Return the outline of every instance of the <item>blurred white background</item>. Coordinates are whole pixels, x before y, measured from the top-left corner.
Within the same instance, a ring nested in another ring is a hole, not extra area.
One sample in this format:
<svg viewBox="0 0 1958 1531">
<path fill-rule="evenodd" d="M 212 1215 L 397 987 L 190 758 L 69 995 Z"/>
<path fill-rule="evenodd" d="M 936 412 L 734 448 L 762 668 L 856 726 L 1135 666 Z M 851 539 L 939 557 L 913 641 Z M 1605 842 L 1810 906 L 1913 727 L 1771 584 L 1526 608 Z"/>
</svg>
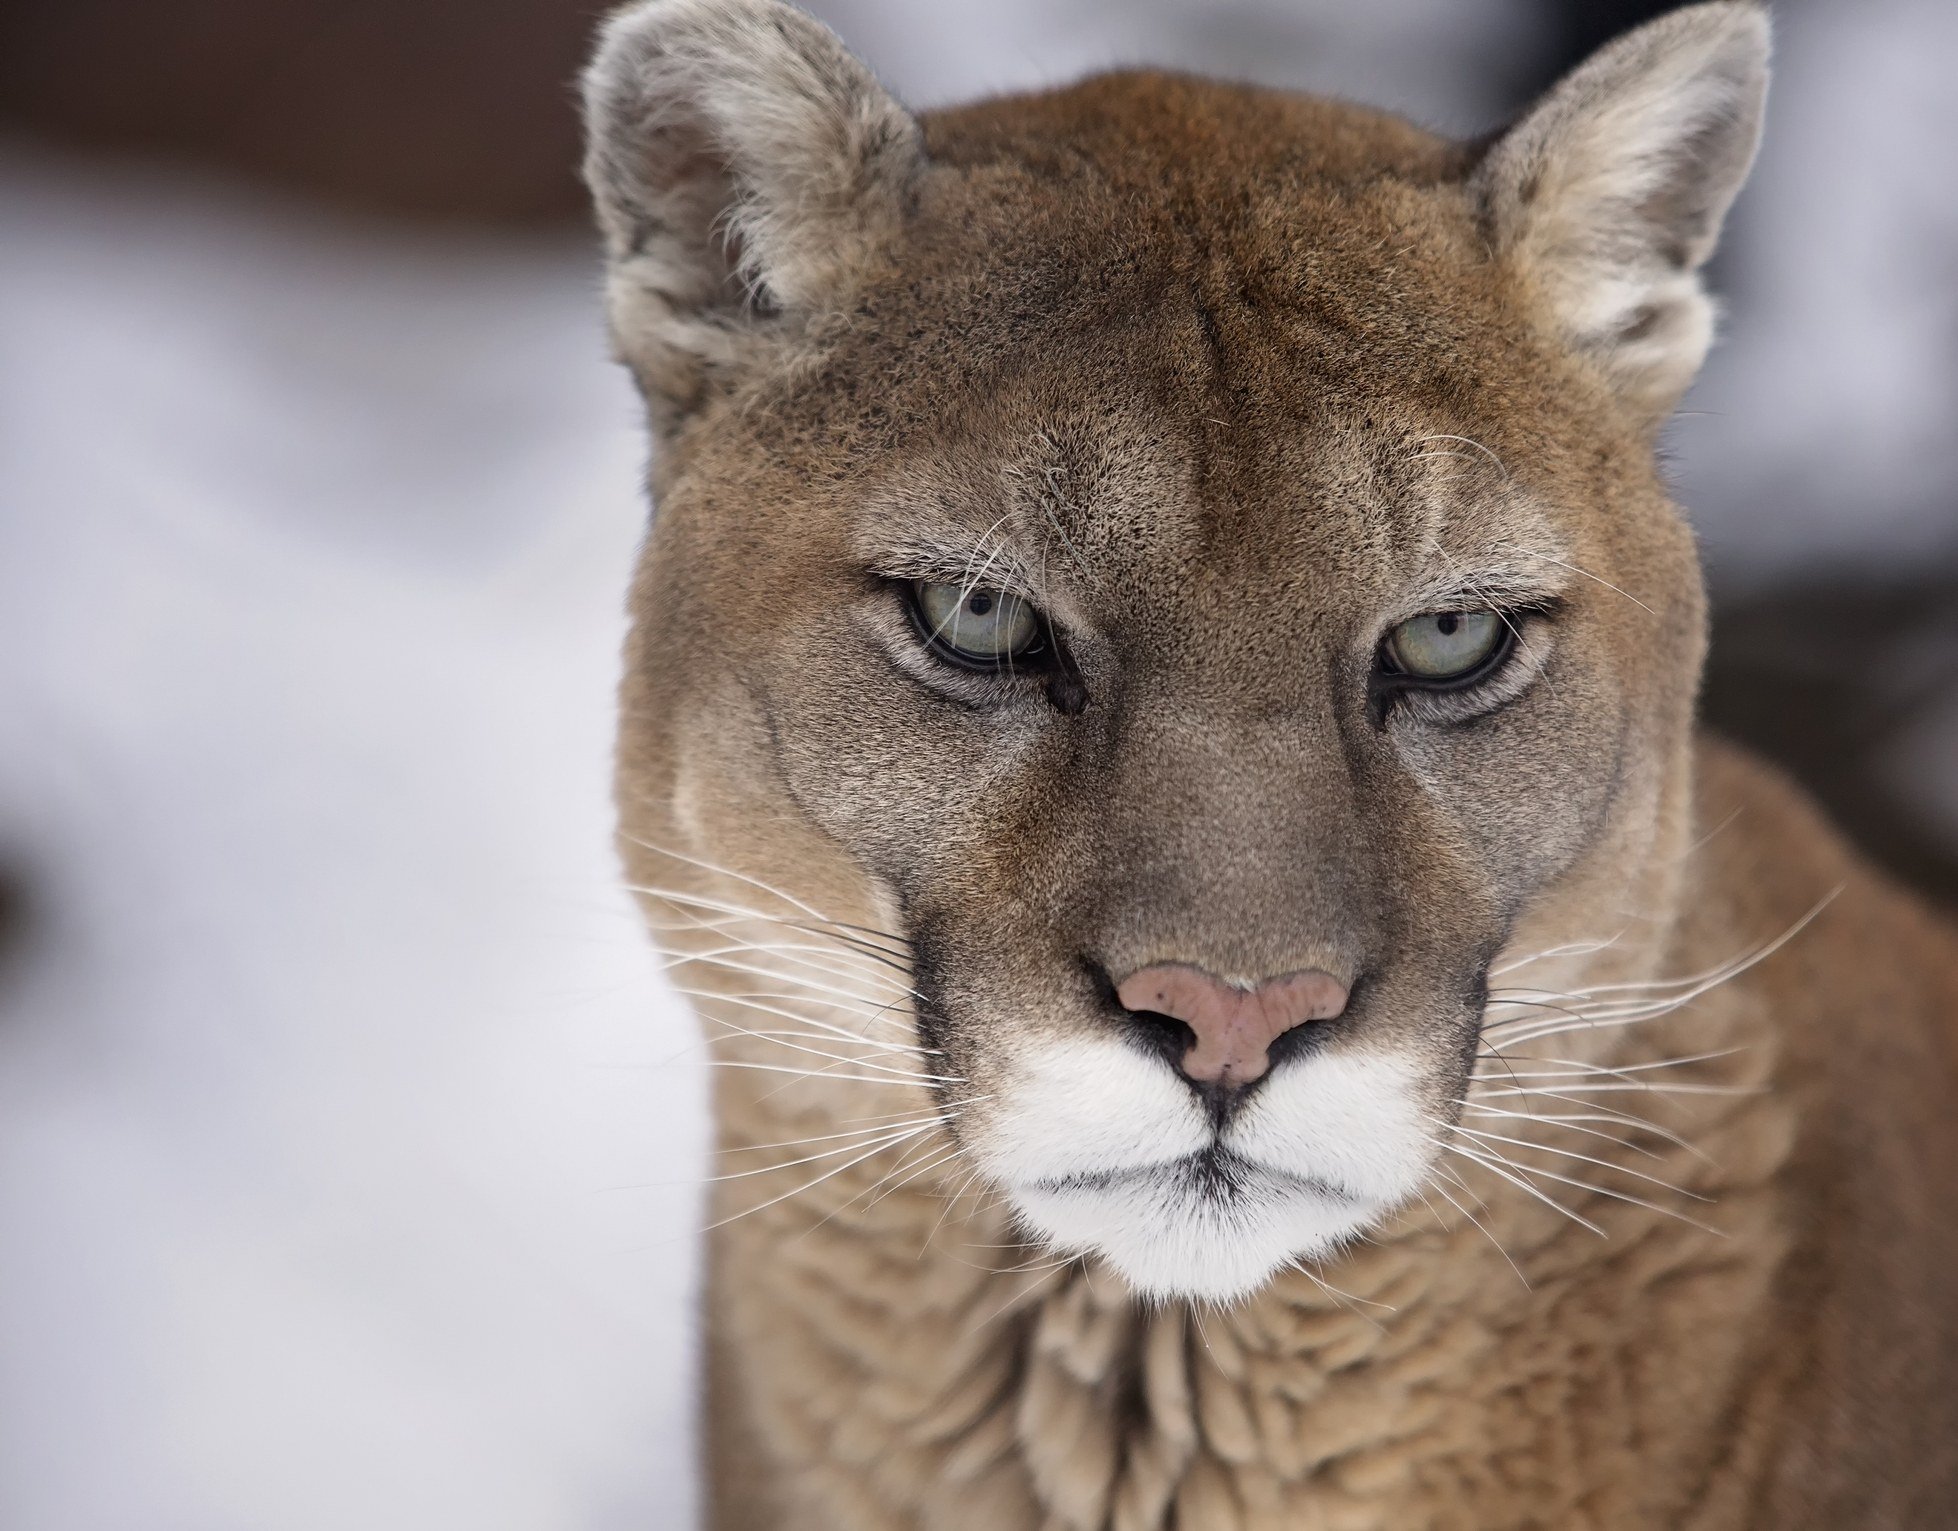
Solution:
<svg viewBox="0 0 1958 1531">
<path fill-rule="evenodd" d="M 643 517 L 635 398 L 604 356 L 591 245 L 576 224 L 347 211 L 242 154 L 154 154 L 73 147 L 91 135 L 42 110 L 0 146 L 0 876 L 0 1237 L 0 1525 L 31 1531 L 276 1531 L 354 1527 L 604 1531 L 688 1523 L 694 1190 L 703 1168 L 703 1070 L 615 881 L 606 764 L 623 586 Z M 1827 763 L 1855 698 L 1888 707 L 1868 774 L 1834 787 L 1878 800 L 1934 870 L 1958 835 L 1958 287 L 1958 98 L 1945 86 L 1958 12 L 1937 0 L 1788 5 L 1768 145 L 1718 273 L 1733 299 L 1727 340 L 1674 436 L 1676 468 L 1750 663 L 1714 685 L 1738 721 Z M 1565 59 L 1577 32 L 1533 0 L 840 1 L 816 7 L 908 98 L 923 105 L 1144 60 L 1355 95 L 1462 134 L 1489 128 Z"/>
</svg>

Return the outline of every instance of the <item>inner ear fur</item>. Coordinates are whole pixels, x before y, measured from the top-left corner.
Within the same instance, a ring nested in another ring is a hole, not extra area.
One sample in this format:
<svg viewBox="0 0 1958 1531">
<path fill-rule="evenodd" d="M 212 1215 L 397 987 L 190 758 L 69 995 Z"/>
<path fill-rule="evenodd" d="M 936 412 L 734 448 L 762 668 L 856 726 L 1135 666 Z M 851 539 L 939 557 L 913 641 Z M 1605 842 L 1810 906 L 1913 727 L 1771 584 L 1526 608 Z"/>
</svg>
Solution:
<svg viewBox="0 0 1958 1531">
<path fill-rule="evenodd" d="M 1712 3 L 1675 11 L 1614 41 L 1571 73 L 1491 147 L 1471 181 L 1501 256 L 1517 264 L 1561 340 L 1594 360 L 1617 395 L 1654 427 L 1670 413 L 1699 369 L 1711 342 L 1715 312 L 1699 276 L 1756 152 L 1767 86 L 1770 31 L 1766 10 L 1754 3 Z"/>
<path fill-rule="evenodd" d="M 714 368 L 732 365 L 759 334 L 841 304 L 901 219 L 924 154 L 918 124 L 826 27 L 780 0 L 647 0 L 617 12 L 606 22 L 583 83 L 587 136 L 586 171 L 607 258 L 607 309 L 615 347 L 670 418 L 695 404 Z"/>
</svg>

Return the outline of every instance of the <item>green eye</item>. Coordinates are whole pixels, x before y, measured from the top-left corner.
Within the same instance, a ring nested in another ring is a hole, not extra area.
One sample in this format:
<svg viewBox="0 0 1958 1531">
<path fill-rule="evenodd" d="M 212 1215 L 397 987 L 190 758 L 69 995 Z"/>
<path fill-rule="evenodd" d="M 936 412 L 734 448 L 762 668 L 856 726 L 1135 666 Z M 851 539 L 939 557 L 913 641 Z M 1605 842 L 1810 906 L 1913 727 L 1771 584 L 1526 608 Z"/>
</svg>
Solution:
<svg viewBox="0 0 1958 1531">
<path fill-rule="evenodd" d="M 988 668 L 1031 655 L 1040 648 L 1044 634 L 1042 624 L 1034 607 L 1019 597 L 997 590 L 960 584 L 919 581 L 913 584 L 913 596 L 922 629 L 939 648 L 968 663 Z"/>
<path fill-rule="evenodd" d="M 1449 681 L 1466 676 L 1485 664 L 1500 646 L 1508 630 L 1499 615 L 1492 611 L 1430 613 L 1399 624 L 1388 635 L 1385 652 L 1401 673 L 1418 680 Z"/>
</svg>

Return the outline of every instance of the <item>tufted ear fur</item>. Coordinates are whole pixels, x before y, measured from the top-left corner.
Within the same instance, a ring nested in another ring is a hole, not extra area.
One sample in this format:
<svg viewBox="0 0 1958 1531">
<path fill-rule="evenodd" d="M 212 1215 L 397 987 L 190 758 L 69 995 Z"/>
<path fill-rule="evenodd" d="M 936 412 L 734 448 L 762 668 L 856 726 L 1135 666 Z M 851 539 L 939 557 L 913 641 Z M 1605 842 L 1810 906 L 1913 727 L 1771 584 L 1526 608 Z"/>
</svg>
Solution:
<svg viewBox="0 0 1958 1531">
<path fill-rule="evenodd" d="M 615 14 L 606 24 L 583 82 L 587 133 L 585 172 L 606 246 L 608 315 L 616 346 L 669 422 L 695 403 L 712 371 L 734 363 L 750 342 L 839 303 L 902 217 L 913 178 L 923 161 L 918 125 L 827 28 L 780 0 L 644 0 Z"/>
<path fill-rule="evenodd" d="M 1765 9 L 1750 2 L 1691 5 L 1656 20 L 1606 46 L 1567 77 L 1489 150 L 1472 183 L 1503 255 L 1523 268 L 1564 340 L 1595 359 L 1620 397 L 1655 426 L 1671 411 L 1703 362 L 1712 336 L 1714 309 L 1698 278 L 1757 147 L 1767 82 L 1769 26 Z"/>
</svg>

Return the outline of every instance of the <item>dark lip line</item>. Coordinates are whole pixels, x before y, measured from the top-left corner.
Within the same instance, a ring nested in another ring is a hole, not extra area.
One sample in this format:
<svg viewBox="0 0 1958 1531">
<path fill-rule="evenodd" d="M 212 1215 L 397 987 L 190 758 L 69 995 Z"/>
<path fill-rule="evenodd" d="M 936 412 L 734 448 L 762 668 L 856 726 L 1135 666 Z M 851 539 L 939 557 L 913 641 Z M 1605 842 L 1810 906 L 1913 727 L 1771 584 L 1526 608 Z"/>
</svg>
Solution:
<svg viewBox="0 0 1958 1531">
<path fill-rule="evenodd" d="M 1358 1204 L 1365 1200 L 1347 1189 L 1313 1176 L 1301 1175 L 1251 1160 L 1228 1149 L 1214 1146 L 1176 1158 L 1127 1168 L 1085 1172 L 1036 1180 L 1029 1188 L 1051 1192 L 1110 1190 L 1134 1182 L 1161 1179 L 1169 1175 L 1194 1170 L 1232 1170 L 1273 1180 L 1344 1203 Z"/>
</svg>

